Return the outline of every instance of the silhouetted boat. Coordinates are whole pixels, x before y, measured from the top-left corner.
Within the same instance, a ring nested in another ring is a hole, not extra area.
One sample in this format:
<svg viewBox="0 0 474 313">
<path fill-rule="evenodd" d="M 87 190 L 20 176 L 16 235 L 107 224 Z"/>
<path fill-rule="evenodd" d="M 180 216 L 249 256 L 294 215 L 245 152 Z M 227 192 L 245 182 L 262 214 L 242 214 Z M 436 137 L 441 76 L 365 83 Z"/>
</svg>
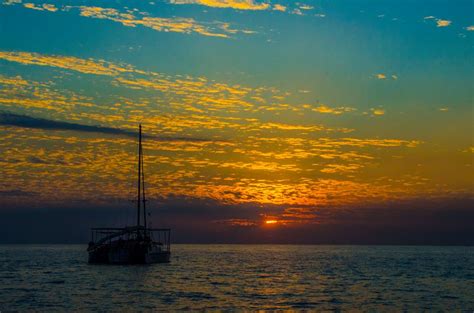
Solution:
<svg viewBox="0 0 474 313">
<path fill-rule="evenodd" d="M 142 134 L 141 124 L 139 130 L 138 166 L 137 221 L 137 226 L 118 228 L 91 228 L 91 234 L 92 238 L 90 242 L 87 250 L 89 254 L 89 263 L 120 264 L 136 264 L 165 263 L 170 261 L 170 229 L 153 229 L 147 227 L 146 216 L 146 209 L 145 186 L 143 167 Z M 141 225 L 141 206 L 143 206 L 143 225 Z"/>
</svg>

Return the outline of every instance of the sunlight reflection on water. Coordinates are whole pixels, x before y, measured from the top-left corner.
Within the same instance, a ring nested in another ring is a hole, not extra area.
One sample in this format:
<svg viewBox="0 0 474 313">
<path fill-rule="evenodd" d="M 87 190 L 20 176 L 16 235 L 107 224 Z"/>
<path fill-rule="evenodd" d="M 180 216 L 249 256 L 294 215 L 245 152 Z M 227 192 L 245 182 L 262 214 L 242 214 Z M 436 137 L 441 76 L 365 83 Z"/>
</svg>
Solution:
<svg viewBox="0 0 474 313">
<path fill-rule="evenodd" d="M 392 310 L 474 310 L 474 269 L 474 247 L 332 246 L 260 245 L 173 245 L 171 264 L 159 264 L 144 266 L 122 266 L 88 265 L 85 245 L 2 245 L 0 249 L 0 311 L 19 310 L 98 310 L 102 311 L 164 309 L 290 309 L 313 308 L 321 310 L 329 309 Z"/>
</svg>

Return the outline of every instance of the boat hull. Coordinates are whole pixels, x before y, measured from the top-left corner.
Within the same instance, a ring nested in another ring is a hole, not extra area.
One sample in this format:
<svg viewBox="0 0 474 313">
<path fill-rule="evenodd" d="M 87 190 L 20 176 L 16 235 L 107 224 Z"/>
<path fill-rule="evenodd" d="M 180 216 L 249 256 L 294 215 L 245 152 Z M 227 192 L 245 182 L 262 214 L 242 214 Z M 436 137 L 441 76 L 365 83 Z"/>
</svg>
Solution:
<svg viewBox="0 0 474 313">
<path fill-rule="evenodd" d="M 154 247 L 150 247 L 138 245 L 119 246 L 111 245 L 105 245 L 89 250 L 89 263 L 94 264 L 142 264 L 165 263 L 170 262 L 170 251 L 161 251 Z"/>
</svg>

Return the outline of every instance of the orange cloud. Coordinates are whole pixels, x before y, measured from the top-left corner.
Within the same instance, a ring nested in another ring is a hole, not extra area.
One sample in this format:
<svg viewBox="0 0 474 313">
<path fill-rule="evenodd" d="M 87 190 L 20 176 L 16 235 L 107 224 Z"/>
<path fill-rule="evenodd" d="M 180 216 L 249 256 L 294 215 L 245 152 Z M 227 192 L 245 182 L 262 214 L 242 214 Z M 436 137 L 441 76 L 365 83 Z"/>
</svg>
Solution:
<svg viewBox="0 0 474 313">
<path fill-rule="evenodd" d="M 286 218 L 299 219 L 313 219 L 317 217 L 317 216 L 312 209 L 308 208 L 292 207 L 285 209 L 283 214 L 281 215 Z"/>
<path fill-rule="evenodd" d="M 230 8 L 240 10 L 266 10 L 271 6 L 267 3 L 257 3 L 253 0 L 170 0 L 170 3 L 175 4 L 196 4 L 210 7 L 219 8 Z"/>
<path fill-rule="evenodd" d="M 247 219 L 228 219 L 224 220 L 220 220 L 214 221 L 215 223 L 224 224 L 232 226 L 245 227 L 252 227 L 257 226 L 257 223 L 254 221 Z"/>
<path fill-rule="evenodd" d="M 12 52 L 0 51 L 0 58 L 8 61 L 15 62 L 27 65 L 48 66 L 77 71 L 82 73 L 91 74 L 113 76 L 125 72 L 134 72 L 133 67 L 124 67 L 100 60 L 96 61 L 91 59 L 84 59 L 73 57 L 63 56 L 47 55 L 25 52 Z"/>
<path fill-rule="evenodd" d="M 276 4 L 273 6 L 273 10 L 279 11 L 281 12 L 285 12 L 287 8 L 288 7 L 278 4 Z"/>
<path fill-rule="evenodd" d="M 376 116 L 384 115 L 385 114 L 385 110 L 381 108 L 371 108 L 372 114 Z"/>
<path fill-rule="evenodd" d="M 42 11 L 46 11 L 55 12 L 59 9 L 52 4 L 43 4 L 40 6 L 38 6 L 33 3 L 25 3 L 22 5 L 26 8 Z"/>
<path fill-rule="evenodd" d="M 230 23 L 214 22 L 201 23 L 191 18 L 174 17 L 170 18 L 155 17 L 151 16 L 147 13 L 132 9 L 122 12 L 114 8 L 106 8 L 94 6 L 63 6 L 60 11 L 69 11 L 79 9 L 81 16 L 90 18 L 105 19 L 120 23 L 125 26 L 130 27 L 142 26 L 158 31 L 188 34 L 194 33 L 206 36 L 225 38 L 229 38 L 231 34 L 241 33 L 248 34 L 253 34 L 255 31 L 245 29 L 241 30 L 231 28 Z M 28 9 L 55 12 L 60 9 L 51 4 L 37 5 L 33 3 L 25 3 L 23 6 Z M 247 8 L 251 9 L 252 1 L 243 1 L 240 5 L 241 9 Z M 209 6 L 214 3 L 218 4 L 225 5 L 226 1 L 202 1 L 209 2 Z M 253 4 L 254 9 L 270 6 L 267 4 Z M 235 0 L 235 7 L 241 1 Z M 228 1 L 228 5 L 232 5 L 233 1 Z M 12 5 L 17 3 L 9 2 L 8 4 Z"/>
<path fill-rule="evenodd" d="M 354 111 L 356 110 L 355 108 L 347 107 L 340 107 L 334 108 L 324 105 L 319 105 L 318 107 L 312 108 L 312 112 L 313 111 L 321 113 L 339 115 L 345 113 Z"/>
<path fill-rule="evenodd" d="M 452 21 L 448 20 L 438 19 L 436 20 L 437 26 L 438 27 L 446 27 L 451 25 Z"/>
<path fill-rule="evenodd" d="M 81 16 L 93 18 L 106 19 L 121 23 L 123 26 L 135 27 L 139 25 L 150 28 L 157 31 L 175 32 L 188 34 L 193 33 L 197 33 L 206 36 L 228 38 L 228 35 L 219 31 L 218 29 L 233 33 L 238 31 L 229 31 L 228 24 L 215 22 L 214 24 L 219 28 L 209 26 L 200 23 L 191 18 L 162 18 L 145 16 L 139 19 L 130 13 L 122 13 L 115 9 L 109 8 L 94 7 L 80 6 Z"/>
<path fill-rule="evenodd" d="M 0 75 L 0 84 L 10 85 L 19 86 L 24 86 L 28 85 L 28 81 L 25 80 L 20 77 L 22 76 L 8 77 Z"/>
</svg>

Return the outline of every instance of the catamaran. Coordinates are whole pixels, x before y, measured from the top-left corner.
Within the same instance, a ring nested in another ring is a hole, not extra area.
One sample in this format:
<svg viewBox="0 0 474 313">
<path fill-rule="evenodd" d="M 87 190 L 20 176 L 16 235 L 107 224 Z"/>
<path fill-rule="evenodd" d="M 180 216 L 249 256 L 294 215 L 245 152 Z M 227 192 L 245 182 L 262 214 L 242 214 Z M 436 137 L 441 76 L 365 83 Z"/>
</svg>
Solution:
<svg viewBox="0 0 474 313">
<path fill-rule="evenodd" d="M 87 250 L 89 254 L 88 263 L 119 264 L 135 264 L 166 263 L 170 261 L 170 229 L 166 228 L 155 229 L 147 227 L 147 219 L 145 189 L 145 183 L 143 163 L 142 134 L 142 128 L 140 124 L 139 129 L 138 161 L 137 198 L 137 222 L 135 226 L 119 228 L 91 228 L 91 239 Z M 141 222 L 141 213 L 143 213 L 143 225 Z"/>
</svg>

